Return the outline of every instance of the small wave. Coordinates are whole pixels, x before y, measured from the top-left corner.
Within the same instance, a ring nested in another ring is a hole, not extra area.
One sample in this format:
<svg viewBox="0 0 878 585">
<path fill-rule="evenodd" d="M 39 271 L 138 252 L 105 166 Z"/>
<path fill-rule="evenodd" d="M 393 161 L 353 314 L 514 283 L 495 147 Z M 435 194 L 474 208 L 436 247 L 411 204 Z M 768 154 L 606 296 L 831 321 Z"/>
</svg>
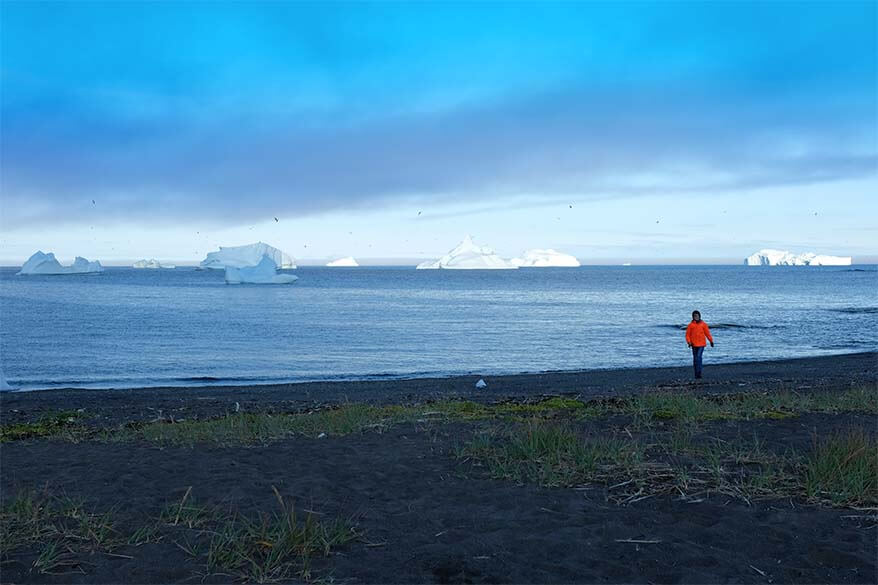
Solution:
<svg viewBox="0 0 878 585">
<path fill-rule="evenodd" d="M 826 344 L 815 346 L 817 349 L 824 350 L 850 350 L 875 349 L 875 344 L 867 341 L 857 340 L 852 340 L 847 342 Z"/>
<path fill-rule="evenodd" d="M 743 330 L 758 329 L 760 330 L 780 328 L 782 326 L 774 325 L 747 325 L 731 323 L 717 323 L 708 325 L 711 330 Z M 656 326 L 662 328 L 670 328 L 683 331 L 687 329 L 688 324 L 664 324 Z"/>
<path fill-rule="evenodd" d="M 829 309 L 830 311 L 848 314 L 874 314 L 878 313 L 878 307 L 847 307 L 843 308 L 839 308 Z"/>
</svg>

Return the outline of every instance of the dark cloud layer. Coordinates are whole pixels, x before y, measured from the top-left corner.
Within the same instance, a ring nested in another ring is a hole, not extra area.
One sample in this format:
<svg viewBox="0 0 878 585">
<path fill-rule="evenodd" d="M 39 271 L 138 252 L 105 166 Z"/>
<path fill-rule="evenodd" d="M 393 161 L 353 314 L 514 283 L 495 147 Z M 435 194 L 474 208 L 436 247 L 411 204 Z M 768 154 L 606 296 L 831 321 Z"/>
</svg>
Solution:
<svg viewBox="0 0 878 585">
<path fill-rule="evenodd" d="M 877 163 L 874 105 L 869 100 L 835 99 L 820 105 L 791 98 L 757 99 L 719 89 L 710 93 L 656 87 L 634 91 L 625 89 L 577 90 L 426 113 L 376 117 L 366 122 L 337 124 L 302 117 L 261 115 L 257 110 L 211 112 L 211 104 L 168 104 L 139 117 L 90 106 L 88 99 L 4 110 L 2 157 L 3 224 L 8 227 L 62 219 L 75 223 L 136 217 L 183 224 L 195 218 L 231 225 L 279 216 L 287 217 L 408 202 L 496 201 L 513 194 L 556 201 L 560 197 L 623 197 L 661 192 L 729 190 L 830 181 L 874 175 Z"/>
</svg>

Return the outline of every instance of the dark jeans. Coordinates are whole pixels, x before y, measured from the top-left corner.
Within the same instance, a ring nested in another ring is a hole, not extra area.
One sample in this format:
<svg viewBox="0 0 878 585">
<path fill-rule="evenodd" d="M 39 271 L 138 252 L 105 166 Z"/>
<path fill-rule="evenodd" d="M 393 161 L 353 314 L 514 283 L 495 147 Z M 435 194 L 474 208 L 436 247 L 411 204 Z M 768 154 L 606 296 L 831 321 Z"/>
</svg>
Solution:
<svg viewBox="0 0 878 585">
<path fill-rule="evenodd" d="M 702 378 L 702 357 L 705 347 L 703 346 L 700 347 L 694 346 L 692 348 L 694 370 L 695 378 Z"/>
</svg>

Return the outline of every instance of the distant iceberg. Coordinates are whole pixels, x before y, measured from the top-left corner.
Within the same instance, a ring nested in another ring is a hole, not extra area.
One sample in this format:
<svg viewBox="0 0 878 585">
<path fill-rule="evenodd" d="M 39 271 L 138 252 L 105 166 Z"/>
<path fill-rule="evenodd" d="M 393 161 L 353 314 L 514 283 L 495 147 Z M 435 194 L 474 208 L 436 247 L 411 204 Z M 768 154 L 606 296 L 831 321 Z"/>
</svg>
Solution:
<svg viewBox="0 0 878 585">
<path fill-rule="evenodd" d="M 45 254 L 40 251 L 36 251 L 24 264 L 17 275 L 35 275 L 37 274 L 46 275 L 83 274 L 94 273 L 102 273 L 104 269 L 99 261 L 91 262 L 84 258 L 77 256 L 73 264 L 69 266 L 63 266 L 58 262 L 53 253 L 49 253 Z"/>
<path fill-rule="evenodd" d="M 328 267 L 358 267 L 359 265 L 357 261 L 353 257 L 349 257 L 341 258 L 330 262 L 325 265 Z"/>
<path fill-rule="evenodd" d="M 278 273 L 276 264 L 272 258 L 267 254 L 262 256 L 261 260 L 254 266 L 247 266 L 239 268 L 228 266 L 225 269 L 225 280 L 227 284 L 287 284 L 295 281 L 299 278 L 293 275 Z"/>
<path fill-rule="evenodd" d="M 852 262 L 852 257 L 846 257 L 823 255 L 812 253 L 795 254 L 788 251 L 784 251 L 771 249 L 763 249 L 758 252 L 753 254 L 745 259 L 745 264 L 749 266 L 850 266 Z"/>
<path fill-rule="evenodd" d="M 489 247 L 482 247 L 475 245 L 470 236 L 466 236 L 462 242 L 439 260 L 423 262 L 417 265 L 416 269 L 517 269 L 518 267 L 500 257 Z"/>
<path fill-rule="evenodd" d="M 155 259 L 145 260 L 147 259 L 143 259 L 135 262 L 132 266 L 133 268 L 144 269 L 174 269 L 176 265 L 169 265 L 162 264 Z"/>
<path fill-rule="evenodd" d="M 573 256 L 559 252 L 553 249 L 533 249 L 526 252 L 522 258 L 513 258 L 510 262 L 514 265 L 521 267 L 577 267 L 581 266 L 580 262 Z"/>
<path fill-rule="evenodd" d="M 219 251 L 208 253 L 205 259 L 200 263 L 199 267 L 205 269 L 216 269 L 254 267 L 260 263 L 263 256 L 268 256 L 279 269 L 294 269 L 298 267 L 292 257 L 280 250 L 262 242 L 248 245 L 231 247 L 220 247 Z"/>
</svg>

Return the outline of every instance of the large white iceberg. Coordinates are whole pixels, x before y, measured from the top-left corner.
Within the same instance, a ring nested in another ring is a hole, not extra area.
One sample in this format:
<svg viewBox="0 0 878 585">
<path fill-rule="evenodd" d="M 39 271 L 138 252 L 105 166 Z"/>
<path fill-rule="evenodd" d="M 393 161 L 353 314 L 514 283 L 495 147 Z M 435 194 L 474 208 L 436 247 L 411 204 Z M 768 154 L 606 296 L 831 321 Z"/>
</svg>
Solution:
<svg viewBox="0 0 878 585">
<path fill-rule="evenodd" d="M 580 262 L 573 256 L 559 252 L 553 249 L 533 249 L 528 251 L 520 258 L 513 258 L 510 262 L 515 265 L 521 267 L 580 267 Z"/>
<path fill-rule="evenodd" d="M 745 264 L 749 266 L 850 266 L 853 258 L 849 257 L 822 255 L 811 253 L 794 254 L 788 251 L 784 251 L 771 249 L 763 249 L 758 252 L 753 254 L 745 259 Z"/>
<path fill-rule="evenodd" d="M 227 284 L 287 284 L 295 281 L 299 278 L 294 275 L 278 273 L 276 264 L 272 258 L 267 255 L 263 255 L 262 259 L 254 266 L 248 266 L 239 268 L 228 266 L 225 269 L 225 280 Z"/>
<path fill-rule="evenodd" d="M 346 257 L 331 261 L 325 265 L 328 267 L 358 267 L 359 265 L 357 261 L 352 257 L 348 256 L 350 257 Z"/>
<path fill-rule="evenodd" d="M 517 269 L 518 267 L 496 255 L 492 248 L 476 246 L 468 234 L 461 243 L 440 259 L 435 261 L 427 261 L 417 265 L 416 269 Z"/>
<path fill-rule="evenodd" d="M 215 269 L 253 267 L 259 264 L 264 256 L 268 256 L 279 269 L 295 269 L 296 265 L 292 257 L 280 250 L 261 242 L 247 245 L 231 247 L 220 247 L 219 251 L 208 253 L 205 259 L 200 264 L 200 268 Z"/>
<path fill-rule="evenodd" d="M 73 264 L 69 266 L 63 266 L 58 262 L 53 253 L 49 253 L 45 254 L 40 251 L 36 251 L 24 264 L 21 269 L 17 274 L 22 275 L 38 274 L 47 275 L 79 274 L 98 273 L 105 271 L 99 261 L 91 262 L 84 258 L 77 256 Z"/>
<path fill-rule="evenodd" d="M 166 264 L 162 264 L 155 259 L 145 260 L 147 259 L 143 259 L 133 263 L 133 268 L 144 269 L 171 269 L 175 268 L 175 265 Z"/>
</svg>

